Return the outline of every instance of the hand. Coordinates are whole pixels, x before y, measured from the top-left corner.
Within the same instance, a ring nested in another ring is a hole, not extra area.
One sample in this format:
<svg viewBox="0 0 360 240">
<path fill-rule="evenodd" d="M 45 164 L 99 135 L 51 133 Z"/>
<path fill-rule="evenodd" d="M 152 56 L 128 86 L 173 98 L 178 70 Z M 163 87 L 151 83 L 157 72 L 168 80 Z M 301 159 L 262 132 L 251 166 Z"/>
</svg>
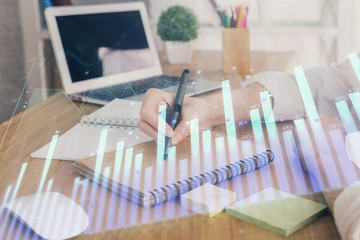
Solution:
<svg viewBox="0 0 360 240">
<path fill-rule="evenodd" d="M 174 102 L 175 100 L 175 96 L 169 93 L 163 91 L 159 89 L 149 89 L 146 93 L 145 97 L 140 113 L 140 130 L 152 137 L 156 142 L 158 134 L 158 114 L 160 105 L 166 104 L 166 108 L 167 118 L 169 117 L 170 113 L 173 109 Z M 207 103 L 204 99 L 189 97 L 185 97 L 183 102 L 181 115 L 180 120 L 177 126 L 174 130 L 166 123 L 165 134 L 166 136 L 171 138 L 172 144 L 174 145 L 178 143 L 190 135 L 190 121 L 195 118 L 198 118 L 199 124 L 199 131 L 201 131 L 208 126 L 207 121 Z"/>
</svg>

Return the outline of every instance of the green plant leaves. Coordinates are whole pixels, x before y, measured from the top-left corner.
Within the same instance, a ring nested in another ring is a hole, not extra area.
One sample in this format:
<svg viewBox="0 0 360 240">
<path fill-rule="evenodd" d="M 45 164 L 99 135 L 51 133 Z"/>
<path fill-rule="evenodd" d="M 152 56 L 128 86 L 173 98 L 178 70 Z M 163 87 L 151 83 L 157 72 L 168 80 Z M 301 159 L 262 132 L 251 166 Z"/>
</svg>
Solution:
<svg viewBox="0 0 360 240">
<path fill-rule="evenodd" d="M 162 13 L 157 26 L 158 28 L 157 32 L 161 39 L 165 41 L 180 41 L 184 42 L 192 40 L 197 38 L 197 31 L 199 27 L 196 16 L 193 13 L 191 9 L 181 6 L 175 6 L 168 8 L 168 10 Z"/>
</svg>

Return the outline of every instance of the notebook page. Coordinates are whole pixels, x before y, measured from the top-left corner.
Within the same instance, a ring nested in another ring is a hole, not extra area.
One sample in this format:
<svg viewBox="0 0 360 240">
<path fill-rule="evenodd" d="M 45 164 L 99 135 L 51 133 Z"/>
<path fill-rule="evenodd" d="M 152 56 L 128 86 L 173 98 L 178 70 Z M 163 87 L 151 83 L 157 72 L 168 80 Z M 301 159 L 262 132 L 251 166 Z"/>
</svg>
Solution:
<svg viewBox="0 0 360 240">
<path fill-rule="evenodd" d="M 104 127 L 100 125 L 85 124 L 77 123 L 74 127 L 60 136 L 57 141 L 53 155 L 53 159 L 74 161 L 96 155 L 100 141 L 101 133 Z M 122 118 L 128 118 L 133 121 L 139 118 L 139 113 L 141 106 L 141 102 L 130 101 L 126 100 L 116 99 L 106 105 L 88 116 L 90 118 Z M 105 148 L 105 152 L 113 151 L 116 150 L 116 146 L 119 141 L 124 141 L 126 147 L 152 140 L 150 137 L 143 133 L 137 128 L 111 127 L 107 126 Z M 31 157 L 36 158 L 46 158 L 50 147 L 51 142 L 31 154 Z"/>
<path fill-rule="evenodd" d="M 139 115 L 142 104 L 143 103 L 139 101 L 135 101 L 120 99 L 114 99 L 114 100 L 108 103 L 104 106 L 91 114 L 87 117 L 93 118 L 97 117 L 108 118 L 126 118 L 135 119 L 139 120 L 140 119 L 140 115 Z"/>
</svg>

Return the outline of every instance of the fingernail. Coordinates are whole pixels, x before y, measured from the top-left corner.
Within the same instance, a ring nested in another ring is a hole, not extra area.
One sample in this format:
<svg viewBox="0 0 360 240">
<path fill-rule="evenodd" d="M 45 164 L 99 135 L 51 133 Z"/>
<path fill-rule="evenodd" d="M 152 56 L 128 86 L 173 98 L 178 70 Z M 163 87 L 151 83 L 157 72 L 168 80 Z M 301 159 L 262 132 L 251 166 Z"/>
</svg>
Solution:
<svg viewBox="0 0 360 240">
<path fill-rule="evenodd" d="M 171 139 L 172 144 L 175 145 L 179 142 L 181 141 L 182 137 L 183 136 L 179 133 L 176 133 Z"/>
</svg>

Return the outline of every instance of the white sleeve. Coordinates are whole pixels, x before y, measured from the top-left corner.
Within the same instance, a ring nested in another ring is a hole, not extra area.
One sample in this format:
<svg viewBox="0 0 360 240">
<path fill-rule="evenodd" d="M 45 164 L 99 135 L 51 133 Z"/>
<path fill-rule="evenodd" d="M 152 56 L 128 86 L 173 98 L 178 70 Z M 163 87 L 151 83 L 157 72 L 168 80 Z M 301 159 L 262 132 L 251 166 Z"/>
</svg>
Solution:
<svg viewBox="0 0 360 240">
<path fill-rule="evenodd" d="M 356 183 L 346 188 L 337 198 L 334 203 L 334 217 L 337 228 L 343 240 L 344 239 L 360 239 L 360 182 L 356 182 Z"/>
<path fill-rule="evenodd" d="M 307 81 L 312 93 L 312 96 L 319 114 L 324 114 L 330 117 L 339 117 L 338 111 L 336 107 L 335 102 L 337 97 L 347 96 L 350 88 L 360 87 L 359 82 L 349 61 L 347 61 L 335 67 L 327 67 L 321 66 L 311 68 L 305 71 Z M 260 84 L 266 88 L 272 96 L 274 101 L 273 110 L 274 116 L 276 121 L 287 120 L 293 120 L 300 114 L 305 115 L 305 110 L 300 92 L 295 78 L 291 75 L 278 72 L 264 72 L 255 75 L 245 81 L 245 87 L 255 82 Z M 349 99 L 347 99 L 349 106 L 352 106 Z"/>
<path fill-rule="evenodd" d="M 264 72 L 257 74 L 253 76 L 245 82 L 245 87 L 253 83 L 258 83 L 265 87 L 272 96 L 274 102 L 273 106 L 273 110 L 275 121 L 290 120 L 295 119 L 298 114 L 304 114 L 305 112 L 302 100 L 296 81 L 293 76 L 284 73 L 269 71 L 271 72 Z"/>
</svg>

